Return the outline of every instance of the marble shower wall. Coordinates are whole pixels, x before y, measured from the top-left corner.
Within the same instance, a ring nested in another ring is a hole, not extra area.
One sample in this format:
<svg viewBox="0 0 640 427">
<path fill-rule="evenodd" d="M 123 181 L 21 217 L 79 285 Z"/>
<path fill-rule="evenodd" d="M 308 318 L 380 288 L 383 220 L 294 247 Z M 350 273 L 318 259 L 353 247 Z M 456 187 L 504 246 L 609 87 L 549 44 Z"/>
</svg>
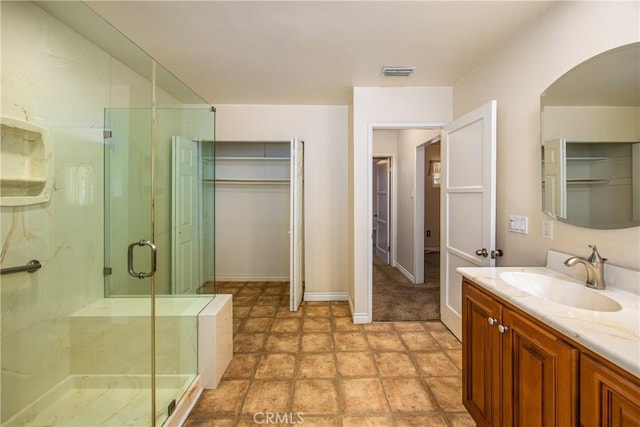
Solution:
<svg viewBox="0 0 640 427">
<path fill-rule="evenodd" d="M 47 167 L 53 168 L 53 192 L 49 203 L 0 208 L 2 245 L 0 261 L 3 268 L 20 265 L 37 258 L 43 267 L 33 274 L 21 273 L 3 276 L 1 286 L 1 393 L 3 422 L 70 374 L 70 339 L 69 316 L 79 309 L 103 297 L 104 218 L 103 185 L 103 116 L 106 107 L 150 106 L 150 83 L 34 4 L 26 2 L 1 2 L 2 115 L 38 125 L 48 130 L 52 151 Z"/>
</svg>

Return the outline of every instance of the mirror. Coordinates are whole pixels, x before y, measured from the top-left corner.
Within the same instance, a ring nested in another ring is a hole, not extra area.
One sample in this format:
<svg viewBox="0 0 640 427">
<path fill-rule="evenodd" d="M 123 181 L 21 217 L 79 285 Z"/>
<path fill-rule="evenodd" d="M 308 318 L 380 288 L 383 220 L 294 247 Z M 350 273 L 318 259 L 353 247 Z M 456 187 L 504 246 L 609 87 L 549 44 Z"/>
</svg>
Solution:
<svg viewBox="0 0 640 427">
<path fill-rule="evenodd" d="M 599 229 L 617 229 L 640 225 L 640 43 L 633 43 L 600 54 L 580 64 L 556 80 L 541 96 L 542 180 L 543 211 L 558 220 L 581 227 Z"/>
</svg>

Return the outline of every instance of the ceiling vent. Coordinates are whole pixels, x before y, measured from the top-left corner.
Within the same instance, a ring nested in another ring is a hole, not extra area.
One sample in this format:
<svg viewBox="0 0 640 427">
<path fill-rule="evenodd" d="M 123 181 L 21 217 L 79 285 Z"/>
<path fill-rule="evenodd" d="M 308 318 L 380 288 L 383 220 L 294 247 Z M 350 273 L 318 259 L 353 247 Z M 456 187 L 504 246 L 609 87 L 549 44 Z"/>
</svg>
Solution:
<svg viewBox="0 0 640 427">
<path fill-rule="evenodd" d="M 407 77 L 413 74 L 415 67 L 397 66 L 386 66 L 382 68 L 382 74 L 385 76 L 398 76 Z"/>
</svg>

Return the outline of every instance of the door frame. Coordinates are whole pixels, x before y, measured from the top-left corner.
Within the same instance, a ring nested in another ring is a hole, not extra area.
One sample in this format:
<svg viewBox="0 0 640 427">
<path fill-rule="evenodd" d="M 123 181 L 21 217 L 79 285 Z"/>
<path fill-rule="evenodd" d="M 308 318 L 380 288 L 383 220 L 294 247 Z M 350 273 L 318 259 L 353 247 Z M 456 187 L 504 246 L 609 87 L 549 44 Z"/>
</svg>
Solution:
<svg viewBox="0 0 640 427">
<path fill-rule="evenodd" d="M 367 319 L 361 319 L 364 321 L 359 323 L 368 323 L 372 322 L 373 316 L 373 240 L 371 238 L 373 231 L 373 199 L 372 195 L 373 189 L 373 136 L 374 130 L 406 130 L 411 129 L 440 130 L 449 122 L 369 122 L 367 132 L 367 225 L 368 229 L 367 238 L 367 302 Z M 394 249 L 397 245 L 396 237 L 397 233 L 396 223 L 397 213 L 396 208 L 398 207 L 393 203 L 392 212 L 392 258 L 393 266 L 395 266 L 395 251 Z M 397 170 L 395 157 L 392 166 L 392 192 L 397 195 Z M 415 223 L 416 199 L 414 192 L 414 225 Z M 381 153 L 375 157 L 384 156 Z M 395 202 L 395 197 L 392 197 L 392 201 Z"/>
<path fill-rule="evenodd" d="M 390 247 L 389 254 L 389 265 L 395 268 L 396 262 L 396 239 L 397 224 L 395 219 L 397 210 L 396 189 L 396 184 L 397 180 L 395 175 L 397 158 L 394 154 L 377 154 L 372 156 L 372 160 L 379 159 L 388 159 L 391 173 L 390 176 L 390 186 L 388 190 L 389 208 L 389 218 L 390 216 L 388 243 Z M 371 212 L 372 220 L 371 227 L 373 227 L 373 194 L 371 194 L 372 199 Z M 372 168 L 371 193 L 373 193 L 373 181 L 374 178 L 373 163 Z M 373 233 L 373 228 L 370 234 L 371 236 Z M 376 250 L 374 245 L 372 250 Z"/>
<path fill-rule="evenodd" d="M 424 282 L 424 246 L 425 186 L 426 173 L 425 170 L 425 150 L 429 143 L 425 142 L 415 148 L 414 181 L 414 234 L 414 276 L 416 284 Z"/>
<path fill-rule="evenodd" d="M 415 167 L 414 222 L 414 248 L 415 278 L 416 283 L 424 283 L 424 272 L 425 236 L 425 222 L 426 216 L 425 207 L 427 202 L 426 194 L 427 184 L 426 179 L 429 173 L 426 160 L 426 150 L 432 145 L 440 141 L 442 135 L 438 135 L 426 141 L 422 144 L 416 147 Z"/>
</svg>

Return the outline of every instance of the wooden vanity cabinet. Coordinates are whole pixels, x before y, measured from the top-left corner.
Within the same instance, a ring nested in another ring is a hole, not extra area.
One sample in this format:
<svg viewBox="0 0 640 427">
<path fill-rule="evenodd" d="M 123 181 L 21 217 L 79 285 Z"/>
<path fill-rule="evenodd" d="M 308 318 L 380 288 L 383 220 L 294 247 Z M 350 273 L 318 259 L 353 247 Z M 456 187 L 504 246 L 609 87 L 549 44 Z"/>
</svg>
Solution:
<svg viewBox="0 0 640 427">
<path fill-rule="evenodd" d="M 500 302 L 465 278 L 463 286 L 463 403 L 479 426 L 575 426 L 578 422 L 578 350 L 565 342 L 549 328 L 540 325 L 527 315 Z"/>
<path fill-rule="evenodd" d="M 617 373 L 611 367 L 607 367 L 604 361 L 600 362 L 582 353 L 580 363 L 580 390 L 581 402 L 580 415 L 581 425 L 585 427 L 625 427 L 640 426 L 640 384 L 624 373 Z"/>
<path fill-rule="evenodd" d="M 502 306 L 488 295 L 478 290 L 467 281 L 463 281 L 463 313 L 462 317 L 463 369 L 463 401 L 464 405 L 479 427 L 500 425 L 501 409 L 500 376 L 501 358 L 499 358 L 501 338 L 497 330 L 497 322 L 502 312 Z"/>
<path fill-rule="evenodd" d="M 503 399 L 502 416 L 502 426 L 574 426 L 578 424 L 578 350 L 565 342 L 559 337 L 515 311 L 504 308 L 500 327 L 507 328 L 502 334 L 502 395 Z"/>
</svg>

